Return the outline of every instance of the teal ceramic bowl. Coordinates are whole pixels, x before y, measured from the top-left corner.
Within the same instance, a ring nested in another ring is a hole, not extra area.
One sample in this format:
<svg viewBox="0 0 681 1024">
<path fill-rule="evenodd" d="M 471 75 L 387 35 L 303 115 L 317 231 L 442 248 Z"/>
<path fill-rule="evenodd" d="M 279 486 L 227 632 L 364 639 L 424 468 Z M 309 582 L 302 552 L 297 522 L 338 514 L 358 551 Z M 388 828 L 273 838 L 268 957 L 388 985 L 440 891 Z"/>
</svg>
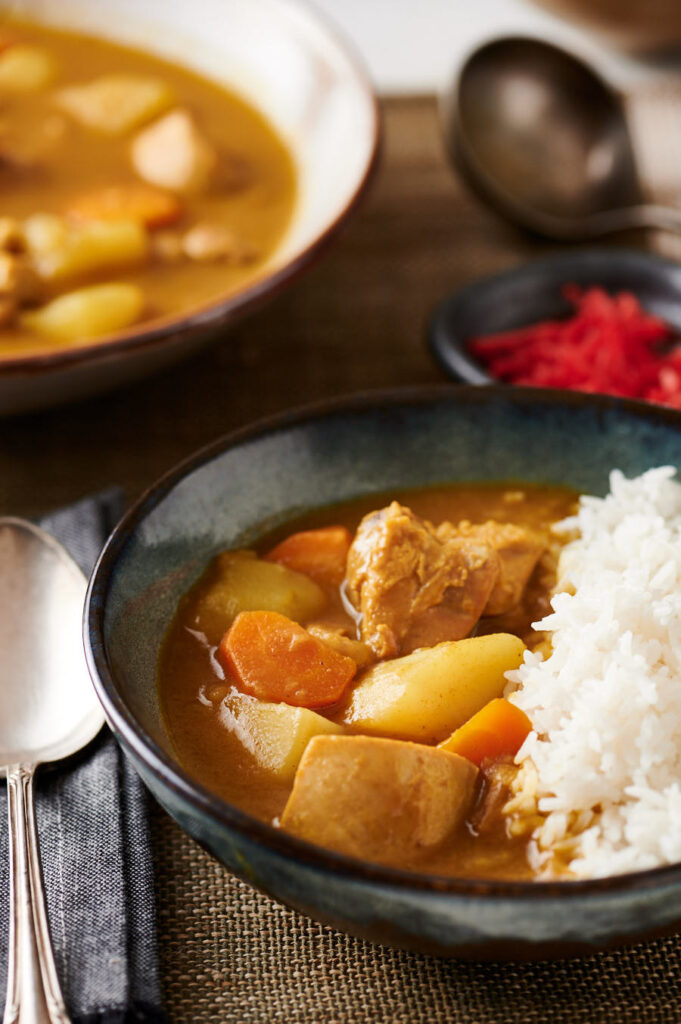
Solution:
<svg viewBox="0 0 681 1024">
<path fill-rule="evenodd" d="M 544 958 L 584 953 L 677 929 L 681 923 L 681 865 L 597 881 L 543 883 L 475 881 L 412 874 L 329 853 L 256 820 L 210 793 L 182 769 L 165 734 L 156 691 L 156 665 L 159 647 L 181 594 L 195 581 L 209 559 L 223 547 L 249 545 L 261 533 L 306 510 L 362 495 L 451 481 L 512 479 L 563 484 L 594 494 L 606 492 L 612 467 L 633 475 L 659 464 L 681 465 L 681 413 L 597 396 L 518 389 L 464 387 L 377 393 L 344 400 L 249 427 L 205 449 L 160 480 L 127 514 L 107 543 L 92 577 L 86 605 L 85 634 L 89 667 L 112 729 L 156 798 L 183 827 L 236 874 L 282 902 L 318 920 L 372 940 L 436 954 L 482 959 Z"/>
</svg>

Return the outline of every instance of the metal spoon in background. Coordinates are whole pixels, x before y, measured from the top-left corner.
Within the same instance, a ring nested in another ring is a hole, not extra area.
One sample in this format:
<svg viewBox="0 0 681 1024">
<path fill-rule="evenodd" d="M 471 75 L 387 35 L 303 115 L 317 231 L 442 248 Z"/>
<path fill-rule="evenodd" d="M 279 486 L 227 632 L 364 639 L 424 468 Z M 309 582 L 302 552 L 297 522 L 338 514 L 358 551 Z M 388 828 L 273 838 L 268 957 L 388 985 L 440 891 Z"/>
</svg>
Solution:
<svg viewBox="0 0 681 1024">
<path fill-rule="evenodd" d="M 11 920 L 6 1005 L 2 1024 L 68 1024 L 69 1020 L 60 989 L 53 958 L 44 897 L 33 803 L 33 780 L 36 766 L 74 754 L 95 736 L 105 721 L 88 675 L 81 640 L 81 622 L 86 586 L 84 575 L 57 542 L 30 523 L 15 518 L 0 518 L 0 765 L 7 773 L 9 815 Z"/>
<path fill-rule="evenodd" d="M 681 232 L 681 210 L 644 203 L 621 98 L 586 65 L 556 46 L 532 38 L 508 37 L 487 43 L 468 56 L 443 104 L 444 134 L 449 153 L 472 186 L 508 218 L 545 236 L 566 240 L 594 237 L 626 229 L 646 227 Z"/>
</svg>

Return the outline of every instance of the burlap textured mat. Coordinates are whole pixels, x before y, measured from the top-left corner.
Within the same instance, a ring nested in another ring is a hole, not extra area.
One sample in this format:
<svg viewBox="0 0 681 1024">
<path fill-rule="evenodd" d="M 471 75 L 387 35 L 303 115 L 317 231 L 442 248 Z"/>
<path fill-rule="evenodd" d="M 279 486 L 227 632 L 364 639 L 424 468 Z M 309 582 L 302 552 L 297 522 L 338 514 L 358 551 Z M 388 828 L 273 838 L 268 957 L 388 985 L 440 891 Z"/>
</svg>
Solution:
<svg viewBox="0 0 681 1024">
<path fill-rule="evenodd" d="M 326 928 L 284 908 L 234 878 L 204 852 L 158 808 L 153 818 L 162 973 L 166 1006 L 173 1024 L 482 1024 L 677 1024 L 681 1019 L 681 941 L 676 938 L 656 941 L 630 949 L 554 964 L 474 964 L 434 959 L 371 945 Z"/>
</svg>

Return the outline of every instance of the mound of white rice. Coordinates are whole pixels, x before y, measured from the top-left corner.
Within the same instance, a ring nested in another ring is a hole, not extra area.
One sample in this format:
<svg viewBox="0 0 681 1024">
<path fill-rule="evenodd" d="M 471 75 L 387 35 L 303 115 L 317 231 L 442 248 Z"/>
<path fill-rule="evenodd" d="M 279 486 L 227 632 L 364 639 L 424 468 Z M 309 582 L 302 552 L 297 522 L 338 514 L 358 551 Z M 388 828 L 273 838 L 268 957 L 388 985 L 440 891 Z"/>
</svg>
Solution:
<svg viewBox="0 0 681 1024">
<path fill-rule="evenodd" d="M 558 528 L 579 533 L 561 554 L 559 588 L 567 587 L 552 599 L 553 612 L 534 627 L 551 631 L 552 653 L 546 660 L 528 653 L 520 670 L 509 675 L 509 698 L 529 715 L 534 727 L 515 759 L 520 766 L 513 799 L 505 809 L 516 823 L 529 821 L 534 829 L 531 847 L 534 866 L 549 872 L 560 862 L 578 877 L 597 877 L 681 861 L 681 485 L 673 479 L 676 470 L 665 466 L 628 481 L 618 470 L 610 474 L 611 493 L 603 499 L 582 497 L 577 515 Z"/>
</svg>

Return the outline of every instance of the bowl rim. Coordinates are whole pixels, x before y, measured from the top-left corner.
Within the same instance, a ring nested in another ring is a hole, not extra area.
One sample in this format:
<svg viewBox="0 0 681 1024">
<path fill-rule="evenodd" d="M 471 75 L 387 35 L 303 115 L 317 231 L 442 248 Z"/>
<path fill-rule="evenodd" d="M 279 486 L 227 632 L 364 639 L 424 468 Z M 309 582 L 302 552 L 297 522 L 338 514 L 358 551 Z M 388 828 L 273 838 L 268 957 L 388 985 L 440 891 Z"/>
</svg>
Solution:
<svg viewBox="0 0 681 1024">
<path fill-rule="evenodd" d="M 578 247 L 565 251 L 556 252 L 485 276 L 454 290 L 438 303 L 430 317 L 427 328 L 427 337 L 429 349 L 442 369 L 455 380 L 478 386 L 496 385 L 509 388 L 518 386 L 492 376 L 468 349 L 469 336 L 464 336 L 453 325 L 460 312 L 468 303 L 486 295 L 493 297 L 496 289 L 531 275 L 553 275 L 564 271 L 566 275 L 598 276 L 600 270 L 605 267 L 610 271 L 646 272 L 667 282 L 676 290 L 678 303 L 681 311 L 681 265 L 667 258 L 646 250 L 632 247 L 610 249 L 603 247 Z"/>
<path fill-rule="evenodd" d="M 148 327 L 142 324 L 66 349 L 0 358 L 0 378 L 27 375 L 76 366 L 81 363 L 95 364 L 128 352 L 145 352 L 159 347 L 177 336 L 188 332 L 217 333 L 233 320 L 268 297 L 276 295 L 292 280 L 296 279 L 332 240 L 363 197 L 376 173 L 383 142 L 383 133 L 379 101 L 368 71 L 356 47 L 324 12 L 315 8 L 305 0 L 276 0 L 281 7 L 290 9 L 322 30 L 343 55 L 369 113 L 371 135 L 366 162 L 352 191 L 342 207 L 335 210 L 321 232 L 277 269 L 268 272 L 267 263 L 249 284 L 230 293 L 150 323 Z M 246 96 L 246 102 L 259 113 L 257 105 Z"/>
<path fill-rule="evenodd" d="M 89 581 L 83 615 L 83 634 L 86 660 L 93 684 L 116 736 L 160 783 L 202 815 L 287 860 L 302 862 L 324 874 L 342 875 L 356 882 L 368 882 L 415 893 L 427 892 L 444 897 L 476 898 L 481 897 L 514 902 L 586 898 L 596 894 L 614 899 L 619 895 L 654 890 L 681 883 L 681 863 L 606 877 L 580 880 L 505 880 L 442 876 L 383 866 L 335 852 L 298 838 L 260 820 L 217 796 L 195 779 L 149 736 L 120 696 L 105 652 L 104 618 L 107 589 L 129 536 L 151 510 L 188 474 L 227 451 L 266 435 L 341 415 L 376 411 L 385 407 L 422 407 L 438 402 L 464 402 L 481 405 L 497 400 L 530 408 L 555 404 L 568 409 L 592 406 L 604 412 L 614 410 L 668 424 L 681 432 L 681 411 L 644 402 L 597 394 L 543 389 L 441 384 L 370 390 L 318 401 L 264 418 L 226 434 L 203 447 L 167 471 L 130 506 L 105 543 Z"/>
</svg>

